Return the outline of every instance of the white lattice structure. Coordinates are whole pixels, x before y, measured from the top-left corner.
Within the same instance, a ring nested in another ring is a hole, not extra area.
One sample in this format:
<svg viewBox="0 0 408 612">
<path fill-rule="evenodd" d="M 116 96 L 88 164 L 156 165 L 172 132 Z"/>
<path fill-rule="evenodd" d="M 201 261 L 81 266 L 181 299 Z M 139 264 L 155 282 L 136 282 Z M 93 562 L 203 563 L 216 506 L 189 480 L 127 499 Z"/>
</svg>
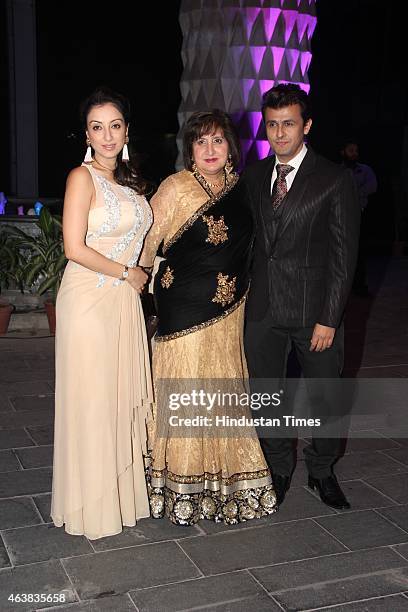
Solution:
<svg viewBox="0 0 408 612">
<path fill-rule="evenodd" d="M 192 112 L 217 107 L 230 112 L 239 130 L 245 162 L 265 157 L 269 152 L 269 146 L 265 136 L 260 112 L 262 93 L 279 83 L 297 83 L 308 92 L 310 87 L 307 73 L 311 59 L 311 39 L 316 25 L 315 0 L 181 0 L 180 22 L 183 35 L 182 56 L 184 68 L 180 83 L 182 99 L 178 114 L 180 129 Z M 182 145 L 178 138 L 179 151 Z"/>
</svg>

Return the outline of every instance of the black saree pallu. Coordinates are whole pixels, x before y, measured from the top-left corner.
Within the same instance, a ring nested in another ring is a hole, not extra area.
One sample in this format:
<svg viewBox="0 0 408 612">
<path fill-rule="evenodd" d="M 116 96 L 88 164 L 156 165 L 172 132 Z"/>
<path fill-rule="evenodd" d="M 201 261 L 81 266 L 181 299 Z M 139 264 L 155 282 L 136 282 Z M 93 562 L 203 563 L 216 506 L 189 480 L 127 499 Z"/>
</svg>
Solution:
<svg viewBox="0 0 408 612">
<path fill-rule="evenodd" d="M 244 301 L 249 285 L 249 267 L 252 244 L 254 236 L 254 222 L 246 186 L 236 177 L 226 188 L 211 198 L 196 211 L 163 246 L 163 254 L 165 258 L 160 264 L 155 280 L 154 289 L 158 318 L 158 327 L 155 340 L 160 341 L 170 340 L 196 331 L 213 324 L 233 311 Z"/>
</svg>

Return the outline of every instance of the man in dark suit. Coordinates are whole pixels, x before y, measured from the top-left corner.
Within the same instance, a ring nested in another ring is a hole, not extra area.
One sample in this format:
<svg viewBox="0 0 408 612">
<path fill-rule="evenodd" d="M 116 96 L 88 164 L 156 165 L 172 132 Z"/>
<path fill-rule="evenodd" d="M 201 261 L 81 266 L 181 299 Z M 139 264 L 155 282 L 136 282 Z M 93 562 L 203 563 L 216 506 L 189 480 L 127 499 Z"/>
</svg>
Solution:
<svg viewBox="0 0 408 612">
<path fill-rule="evenodd" d="M 318 155 L 304 144 L 304 137 L 310 132 L 312 121 L 309 110 L 307 94 L 294 84 L 281 84 L 264 93 L 262 110 L 268 141 L 275 154 L 249 166 L 243 174 L 252 198 L 257 223 L 251 283 L 246 310 L 245 345 L 252 390 L 256 388 L 256 379 L 285 379 L 289 351 L 294 348 L 305 379 L 339 379 L 343 365 L 343 313 L 352 283 L 358 246 L 359 224 L 359 209 L 355 186 L 350 171 Z M 323 502 L 334 508 L 350 508 L 334 474 L 333 466 L 341 454 L 341 438 L 333 436 L 328 438 L 315 436 L 304 450 L 309 475 L 308 486 L 318 491 Z M 262 448 L 272 473 L 278 502 L 283 502 L 295 465 L 294 441 L 279 431 L 279 437 L 261 437 Z"/>
</svg>

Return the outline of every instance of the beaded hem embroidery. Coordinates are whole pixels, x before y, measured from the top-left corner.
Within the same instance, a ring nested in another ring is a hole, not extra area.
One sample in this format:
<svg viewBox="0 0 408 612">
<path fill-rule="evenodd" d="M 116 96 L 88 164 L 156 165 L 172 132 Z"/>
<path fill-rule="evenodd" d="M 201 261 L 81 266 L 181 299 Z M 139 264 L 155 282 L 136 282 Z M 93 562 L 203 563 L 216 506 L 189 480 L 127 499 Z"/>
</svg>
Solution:
<svg viewBox="0 0 408 612">
<path fill-rule="evenodd" d="M 153 519 L 166 517 L 172 522 L 179 525 L 193 525 L 201 519 L 206 519 L 230 525 L 269 515 L 277 511 L 276 495 L 271 484 L 265 484 L 271 482 L 268 470 L 254 473 L 237 474 L 227 479 L 222 479 L 220 474 L 204 474 L 200 476 L 179 476 L 169 473 L 154 471 L 155 476 L 148 477 L 149 500 Z M 177 491 L 179 480 L 191 480 L 191 485 L 183 484 L 187 489 L 183 492 Z M 154 486 L 158 480 L 167 483 L 160 486 Z M 197 492 L 197 485 L 201 490 Z"/>
</svg>

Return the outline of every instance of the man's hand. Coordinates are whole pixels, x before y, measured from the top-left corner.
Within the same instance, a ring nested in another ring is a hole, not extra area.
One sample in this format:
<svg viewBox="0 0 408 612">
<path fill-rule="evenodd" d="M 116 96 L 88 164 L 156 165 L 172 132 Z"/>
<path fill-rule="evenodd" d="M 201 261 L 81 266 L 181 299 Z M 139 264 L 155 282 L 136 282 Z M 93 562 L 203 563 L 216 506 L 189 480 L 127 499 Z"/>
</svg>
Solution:
<svg viewBox="0 0 408 612">
<path fill-rule="evenodd" d="M 333 342 L 334 337 L 336 329 L 332 327 L 322 325 L 317 323 L 314 328 L 309 350 L 312 351 L 321 352 L 328 348 L 330 348 Z"/>
</svg>

